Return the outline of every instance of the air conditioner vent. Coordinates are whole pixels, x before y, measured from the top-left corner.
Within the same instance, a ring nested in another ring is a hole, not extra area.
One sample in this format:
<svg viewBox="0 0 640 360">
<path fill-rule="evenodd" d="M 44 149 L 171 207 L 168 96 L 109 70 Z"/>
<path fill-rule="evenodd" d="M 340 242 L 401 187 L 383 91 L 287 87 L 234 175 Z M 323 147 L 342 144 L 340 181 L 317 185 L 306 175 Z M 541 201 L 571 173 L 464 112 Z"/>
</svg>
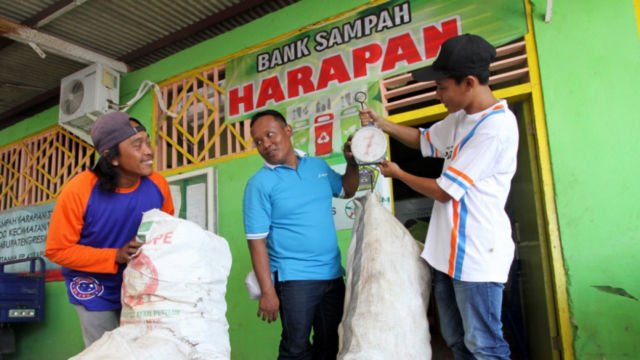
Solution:
<svg viewBox="0 0 640 360">
<path fill-rule="evenodd" d="M 78 80 L 74 80 L 69 86 L 65 87 L 65 91 L 61 96 L 61 101 L 60 105 L 63 113 L 68 116 L 73 114 L 77 112 L 81 106 L 84 95 L 84 87 L 82 81 Z"/>
<path fill-rule="evenodd" d="M 101 64 L 94 64 L 66 77 L 61 80 L 59 119 L 59 124 L 74 134 L 90 144 L 90 129 L 97 117 L 109 111 L 117 110 L 117 106 L 119 102 L 119 73 Z"/>
</svg>

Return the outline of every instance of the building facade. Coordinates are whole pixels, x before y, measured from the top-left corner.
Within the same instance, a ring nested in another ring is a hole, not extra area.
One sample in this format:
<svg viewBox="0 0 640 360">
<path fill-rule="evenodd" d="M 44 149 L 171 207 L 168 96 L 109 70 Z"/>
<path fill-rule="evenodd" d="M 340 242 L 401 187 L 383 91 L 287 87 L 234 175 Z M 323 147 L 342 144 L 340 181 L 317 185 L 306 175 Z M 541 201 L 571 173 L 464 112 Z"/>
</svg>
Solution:
<svg viewBox="0 0 640 360">
<path fill-rule="evenodd" d="M 640 0 L 604 2 L 548 2 L 537 0 L 498 10 L 513 12 L 515 35 L 497 40 L 500 64 L 494 67 L 492 84 L 497 97 L 507 99 L 518 118 L 521 133 L 518 169 L 507 209 L 513 221 L 518 259 L 507 295 L 512 324 L 504 323 L 511 335 L 511 347 L 533 359 L 634 359 L 640 351 L 640 283 L 638 279 L 640 246 L 635 225 L 640 219 L 639 192 L 631 182 L 640 172 L 634 164 L 638 152 L 634 129 L 640 130 L 640 120 L 633 107 L 639 98 L 633 84 L 640 80 Z M 345 19 L 358 19 L 359 14 L 380 14 L 392 4 L 427 8 L 438 1 L 390 2 L 304 0 L 121 78 L 121 100 L 132 98 L 143 79 L 160 83 L 163 99 L 149 93 L 129 111 L 151 129 L 158 171 L 171 178 L 215 168 L 215 206 L 207 214 L 215 217 L 214 230 L 228 240 L 234 260 L 226 292 L 233 359 L 274 359 L 281 327 L 259 321 L 255 316 L 257 304 L 247 296 L 243 280 L 251 265 L 241 222 L 243 185 L 263 162 L 252 146 L 247 121 L 228 122 L 232 114 L 226 101 L 232 92 L 232 84 L 244 85 L 240 72 L 229 70 L 262 48 L 273 54 L 280 44 L 295 44 L 301 33 L 316 33 Z M 56 106 L 0 132 L 0 210 L 51 204 L 65 181 L 94 160 L 90 146 L 58 126 L 58 110 Z M 46 284 L 46 321 L 16 327 L 17 351 L 10 359 L 66 359 L 83 349 L 75 311 L 68 303 L 63 282 L 51 281 Z M 375 80 L 364 91 L 398 123 L 426 126 L 444 116 L 445 109 L 436 103 L 428 88 L 418 88 L 406 76 L 410 59 L 391 72 L 371 75 Z M 471 1 L 448 1 L 446 10 L 462 19 L 456 28 L 465 32 L 475 29 L 464 11 Z M 435 17 L 423 14 L 425 25 L 436 23 L 443 32 L 452 16 Z M 338 230 L 340 247 L 348 248 L 350 229 Z M 411 198 L 394 185 L 392 204 Z M 179 117 L 170 119 L 160 108 L 160 99 Z M 279 99 L 267 90 L 264 104 L 275 104 Z M 391 157 L 404 158 L 404 150 L 391 146 Z M 617 157 L 601 155 L 613 144 Z M 331 165 L 340 166 L 340 156 L 328 156 Z M 389 10 L 396 26 L 406 25 Z M 271 64 L 281 65 L 272 56 Z"/>
</svg>

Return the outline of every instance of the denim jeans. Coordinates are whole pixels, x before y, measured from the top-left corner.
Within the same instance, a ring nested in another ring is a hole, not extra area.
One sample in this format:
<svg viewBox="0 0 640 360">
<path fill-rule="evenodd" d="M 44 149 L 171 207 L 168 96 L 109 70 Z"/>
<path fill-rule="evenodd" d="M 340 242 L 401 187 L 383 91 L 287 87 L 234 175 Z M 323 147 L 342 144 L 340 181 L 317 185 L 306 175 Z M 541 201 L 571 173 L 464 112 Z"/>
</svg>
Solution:
<svg viewBox="0 0 640 360">
<path fill-rule="evenodd" d="M 278 359 L 335 359 L 338 351 L 338 326 L 342 318 L 345 292 L 345 285 L 342 277 L 333 280 L 311 281 L 292 281 L 276 282 L 276 289 L 280 302 L 280 314 L 282 326 L 282 332 Z M 310 342 L 310 333 L 313 328 L 313 343 Z"/>
<path fill-rule="evenodd" d="M 455 360 L 479 359 L 510 359 L 509 345 L 504 339 L 502 331 L 501 312 L 504 284 L 491 282 L 469 282 L 454 280 L 446 274 L 434 269 L 434 292 L 442 335 L 447 344 L 453 352 Z"/>
</svg>

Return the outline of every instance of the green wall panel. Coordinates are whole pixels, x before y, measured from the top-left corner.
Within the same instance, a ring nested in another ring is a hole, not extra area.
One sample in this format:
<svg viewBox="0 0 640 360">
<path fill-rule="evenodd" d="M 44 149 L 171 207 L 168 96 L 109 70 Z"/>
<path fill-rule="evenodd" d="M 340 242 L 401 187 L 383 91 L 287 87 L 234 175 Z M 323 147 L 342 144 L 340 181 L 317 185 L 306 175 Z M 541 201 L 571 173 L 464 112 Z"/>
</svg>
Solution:
<svg viewBox="0 0 640 360">
<path fill-rule="evenodd" d="M 251 300 L 244 285 L 244 279 L 248 272 L 252 269 L 247 242 L 244 234 L 242 218 L 242 197 L 245 184 L 249 178 L 263 163 L 259 156 L 255 155 L 250 157 L 236 160 L 217 166 L 218 182 L 218 218 L 220 226 L 219 234 L 227 239 L 232 253 L 233 262 L 227 288 L 227 317 L 230 324 L 230 335 L 232 354 L 232 359 L 275 359 L 280 326 L 278 322 L 269 324 L 260 320 L 257 316 L 257 301 Z"/>
<path fill-rule="evenodd" d="M 637 135 L 640 130 L 640 118 L 635 107 L 640 99 L 637 85 L 640 81 L 640 44 L 632 0 L 608 1 L 554 1 L 552 22 L 543 23 L 545 1 L 537 0 L 534 5 L 534 26 L 539 55 L 543 94 L 548 130 L 561 240 L 565 262 L 572 321 L 574 326 L 576 359 L 636 359 L 640 353 L 640 283 L 637 278 L 640 271 L 640 236 L 636 226 L 640 221 L 640 191 L 634 180 L 640 176 Z M 624 297 L 625 292 L 636 298 Z"/>
<path fill-rule="evenodd" d="M 0 147 L 4 146 L 15 141 L 31 135 L 57 124 L 58 114 L 58 107 L 55 106 L 32 117 L 0 131 Z"/>
</svg>

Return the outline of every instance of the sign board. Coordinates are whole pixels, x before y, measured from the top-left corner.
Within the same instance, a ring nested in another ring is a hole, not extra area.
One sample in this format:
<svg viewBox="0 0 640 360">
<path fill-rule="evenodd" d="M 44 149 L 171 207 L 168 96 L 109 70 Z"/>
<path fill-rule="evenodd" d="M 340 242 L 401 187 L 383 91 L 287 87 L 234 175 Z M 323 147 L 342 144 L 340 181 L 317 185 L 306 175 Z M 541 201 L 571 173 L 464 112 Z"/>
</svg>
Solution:
<svg viewBox="0 0 640 360">
<path fill-rule="evenodd" d="M 47 272 L 51 273 L 61 267 L 44 258 L 44 252 L 50 217 L 55 203 L 49 203 L 47 204 L 14 208 L 0 213 L 0 262 L 5 262 L 15 260 L 21 260 L 34 257 L 43 257 L 45 261 Z M 5 268 L 5 272 L 25 272 L 29 271 L 29 262 L 17 263 L 19 264 L 10 265 Z"/>
<path fill-rule="evenodd" d="M 225 122 L 243 121 L 256 112 L 265 109 L 275 109 L 295 120 L 306 120 L 305 126 L 322 125 L 354 105 L 350 100 L 354 92 L 375 87 L 380 79 L 430 65 L 437 57 L 441 44 L 448 38 L 465 33 L 472 33 L 482 36 L 497 47 L 521 37 L 526 33 L 526 19 L 523 1 L 505 0 L 480 1 L 474 0 L 424 0 L 402 1 L 395 0 L 382 3 L 331 21 L 312 26 L 288 38 L 232 59 L 225 66 L 226 100 L 225 109 Z M 308 154 L 318 155 L 317 151 Z"/>
</svg>

